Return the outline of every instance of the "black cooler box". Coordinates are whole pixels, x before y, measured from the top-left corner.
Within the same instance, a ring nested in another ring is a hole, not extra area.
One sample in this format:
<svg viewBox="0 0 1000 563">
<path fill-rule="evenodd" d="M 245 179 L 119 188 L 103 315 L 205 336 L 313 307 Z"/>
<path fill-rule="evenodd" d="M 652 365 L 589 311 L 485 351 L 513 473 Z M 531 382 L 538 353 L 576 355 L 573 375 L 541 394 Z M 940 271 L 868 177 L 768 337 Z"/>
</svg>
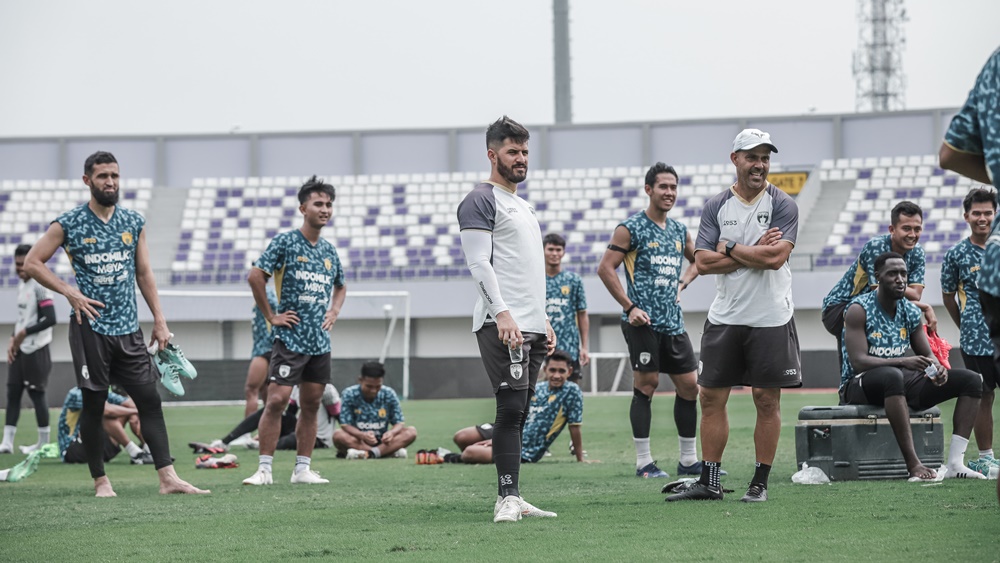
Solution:
<svg viewBox="0 0 1000 563">
<path fill-rule="evenodd" d="M 890 479 L 909 477 L 907 468 L 883 408 L 869 405 L 843 405 L 839 406 L 807 406 L 800 409 L 796 431 L 796 454 L 798 469 L 806 461 L 810 467 L 819 467 L 833 480 Z M 944 436 L 940 410 L 934 407 L 923 411 L 910 410 L 910 421 L 916 454 L 925 466 L 936 469 L 944 463 Z"/>
</svg>

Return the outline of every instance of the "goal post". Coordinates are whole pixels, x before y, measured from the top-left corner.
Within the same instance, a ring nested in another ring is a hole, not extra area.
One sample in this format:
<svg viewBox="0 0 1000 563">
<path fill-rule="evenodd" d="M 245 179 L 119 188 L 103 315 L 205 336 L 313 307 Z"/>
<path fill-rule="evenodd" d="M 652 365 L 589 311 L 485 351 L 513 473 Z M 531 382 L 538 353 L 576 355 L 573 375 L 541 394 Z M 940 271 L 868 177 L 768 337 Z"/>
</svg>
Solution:
<svg viewBox="0 0 1000 563">
<path fill-rule="evenodd" d="M 589 388 L 585 394 L 590 396 L 599 395 L 620 395 L 631 394 L 631 368 L 627 352 L 596 352 L 590 354 L 590 364 L 584 368 L 589 370 Z M 624 378 L 627 383 L 627 388 L 623 391 L 620 386 Z"/>
<path fill-rule="evenodd" d="M 402 349 L 398 357 L 402 358 L 402 395 L 404 400 L 409 398 L 411 394 L 410 364 L 411 352 L 410 348 L 411 336 L 411 296 L 409 291 L 349 291 L 345 303 L 345 307 L 350 307 L 351 318 L 364 319 L 385 319 L 387 323 L 386 330 L 379 349 L 379 361 L 384 363 L 387 357 L 392 356 L 391 345 L 394 333 L 402 319 Z M 160 289 L 157 294 L 162 297 L 182 298 L 246 298 L 251 304 L 254 298 L 249 290 L 206 290 Z M 245 320 L 249 322 L 249 309 L 246 314 L 223 320 Z"/>
</svg>

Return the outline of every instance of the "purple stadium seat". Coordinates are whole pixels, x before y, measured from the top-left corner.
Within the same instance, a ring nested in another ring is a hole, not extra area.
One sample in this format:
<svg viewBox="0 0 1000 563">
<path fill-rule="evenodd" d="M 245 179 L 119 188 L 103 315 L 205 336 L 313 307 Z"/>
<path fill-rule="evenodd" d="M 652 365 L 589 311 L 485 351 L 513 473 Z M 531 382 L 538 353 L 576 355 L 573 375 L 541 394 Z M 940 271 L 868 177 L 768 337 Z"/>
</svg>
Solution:
<svg viewBox="0 0 1000 563">
<path fill-rule="evenodd" d="M 865 193 L 865 199 L 868 200 L 874 200 L 878 199 L 878 192 L 876 191 L 869 191 Z"/>
<path fill-rule="evenodd" d="M 393 194 L 398 194 L 400 195 L 405 194 L 405 185 L 399 184 L 393 186 Z"/>
<path fill-rule="evenodd" d="M 363 219 L 363 225 L 366 226 L 374 226 L 376 222 L 375 218 L 373 217 L 367 217 Z"/>
<path fill-rule="evenodd" d="M 872 170 L 870 169 L 861 169 L 859 170 L 858 171 L 858 179 L 870 179 L 872 175 Z"/>
<path fill-rule="evenodd" d="M 540 202 L 542 201 L 535 203 L 535 207 L 536 211 L 545 211 L 549 208 L 547 202 Z"/>
<path fill-rule="evenodd" d="M 610 181 L 610 186 L 613 188 L 617 188 L 622 187 L 623 183 L 623 179 L 621 178 L 612 178 Z"/>
<path fill-rule="evenodd" d="M 420 215 L 422 216 L 418 216 L 418 224 L 423 225 L 430 224 L 431 222 L 431 217 L 427 215 Z"/>
<path fill-rule="evenodd" d="M 584 215 L 584 211 L 573 211 L 575 212 L 571 212 L 571 220 L 574 221 L 579 221 L 583 220 Z"/>
<path fill-rule="evenodd" d="M 405 203 L 405 196 L 399 195 L 392 197 L 392 204 L 395 205 L 401 205 Z"/>
</svg>

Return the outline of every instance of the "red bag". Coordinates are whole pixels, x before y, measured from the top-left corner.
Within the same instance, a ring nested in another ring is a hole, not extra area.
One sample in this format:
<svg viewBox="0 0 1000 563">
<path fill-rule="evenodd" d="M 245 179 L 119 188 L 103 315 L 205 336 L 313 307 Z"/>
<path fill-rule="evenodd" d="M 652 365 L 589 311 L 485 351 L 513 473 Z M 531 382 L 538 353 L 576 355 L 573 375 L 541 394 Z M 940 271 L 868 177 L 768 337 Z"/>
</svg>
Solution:
<svg viewBox="0 0 1000 563">
<path fill-rule="evenodd" d="M 931 332 L 925 324 L 924 329 L 927 335 L 928 341 L 932 352 L 945 369 L 951 369 L 949 358 L 949 353 L 952 347 L 948 341 L 940 336 L 935 332 Z"/>
</svg>

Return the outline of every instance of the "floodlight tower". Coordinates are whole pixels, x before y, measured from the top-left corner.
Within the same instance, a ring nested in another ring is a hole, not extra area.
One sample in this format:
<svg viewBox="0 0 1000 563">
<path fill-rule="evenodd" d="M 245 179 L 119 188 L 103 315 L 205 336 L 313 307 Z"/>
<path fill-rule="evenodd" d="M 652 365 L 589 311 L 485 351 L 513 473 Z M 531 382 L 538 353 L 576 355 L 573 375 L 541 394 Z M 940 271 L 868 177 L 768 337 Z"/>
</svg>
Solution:
<svg viewBox="0 0 1000 563">
<path fill-rule="evenodd" d="M 905 77 L 902 71 L 902 50 L 905 43 L 903 24 L 908 20 L 903 0 L 857 0 L 859 32 L 857 49 L 854 53 L 853 74 L 856 81 L 856 111 L 890 111 L 904 109 Z"/>
<path fill-rule="evenodd" d="M 569 8 L 569 0 L 553 0 L 552 8 L 553 12 L 554 85 L 555 103 L 555 123 L 564 124 L 572 122 L 572 93 L 570 61 Z"/>
</svg>

